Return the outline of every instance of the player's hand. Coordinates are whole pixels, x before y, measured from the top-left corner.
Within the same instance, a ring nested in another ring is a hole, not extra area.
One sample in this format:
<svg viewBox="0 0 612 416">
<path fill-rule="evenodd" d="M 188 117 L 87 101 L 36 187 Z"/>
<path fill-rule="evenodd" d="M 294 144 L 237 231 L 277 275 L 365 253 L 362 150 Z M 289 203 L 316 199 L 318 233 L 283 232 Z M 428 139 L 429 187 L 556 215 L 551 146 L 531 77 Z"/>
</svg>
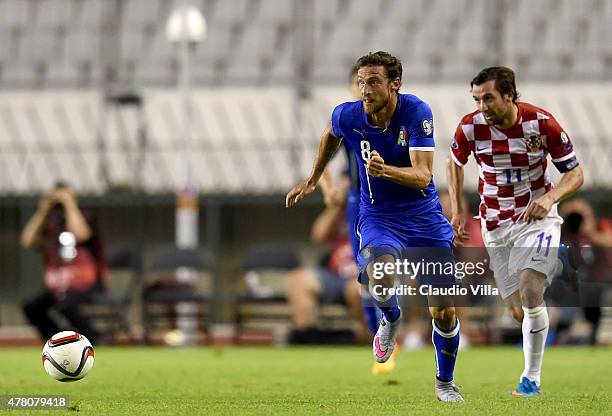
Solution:
<svg viewBox="0 0 612 416">
<path fill-rule="evenodd" d="M 286 196 L 286 208 L 292 207 L 298 203 L 307 195 L 313 192 L 316 188 L 316 184 L 307 180 L 300 183 L 293 188 Z"/>
<path fill-rule="evenodd" d="M 547 216 L 555 202 L 553 198 L 548 192 L 530 203 L 528 207 L 523 216 L 523 220 L 528 223 L 545 218 Z"/>
<path fill-rule="evenodd" d="M 462 246 L 464 240 L 467 240 L 470 236 L 466 229 L 466 224 L 465 215 L 453 214 L 450 222 L 454 232 L 455 237 L 454 242 L 455 246 Z"/>
<path fill-rule="evenodd" d="M 366 164 L 367 173 L 374 177 L 380 177 L 384 175 L 385 169 L 385 163 L 383 159 L 375 149 L 371 154 L 370 158 Z"/>
</svg>

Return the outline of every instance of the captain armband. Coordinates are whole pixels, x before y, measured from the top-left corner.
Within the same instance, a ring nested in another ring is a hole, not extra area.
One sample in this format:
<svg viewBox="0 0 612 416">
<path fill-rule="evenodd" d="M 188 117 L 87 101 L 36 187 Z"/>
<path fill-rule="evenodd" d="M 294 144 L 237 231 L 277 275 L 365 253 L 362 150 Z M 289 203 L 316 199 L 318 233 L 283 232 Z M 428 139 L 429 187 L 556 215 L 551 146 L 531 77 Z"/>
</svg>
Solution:
<svg viewBox="0 0 612 416">
<path fill-rule="evenodd" d="M 556 160 L 558 161 L 553 160 L 553 163 L 557 169 L 560 173 L 565 173 L 573 169 L 579 165 L 576 155 L 572 155 L 572 156 L 566 159 L 562 158 L 562 160 Z"/>
</svg>

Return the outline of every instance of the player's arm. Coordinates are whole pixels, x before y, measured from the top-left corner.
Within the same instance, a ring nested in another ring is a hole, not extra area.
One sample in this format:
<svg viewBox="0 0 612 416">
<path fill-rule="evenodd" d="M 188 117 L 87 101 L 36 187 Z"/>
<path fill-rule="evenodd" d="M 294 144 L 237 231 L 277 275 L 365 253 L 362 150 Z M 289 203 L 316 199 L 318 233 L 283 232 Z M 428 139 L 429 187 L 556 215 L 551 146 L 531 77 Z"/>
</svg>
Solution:
<svg viewBox="0 0 612 416">
<path fill-rule="evenodd" d="M 466 212 L 463 202 L 464 172 L 463 166 L 456 163 L 450 155 L 447 160 L 447 179 L 448 189 L 451 205 L 451 224 L 455 233 L 457 244 L 461 240 L 469 237 L 465 227 Z"/>
<path fill-rule="evenodd" d="M 412 165 L 411 167 L 398 167 L 390 165 L 386 165 L 384 161 L 377 151 L 373 151 L 371 157 L 367 162 L 366 167 L 369 174 L 374 177 L 386 179 L 408 187 L 419 189 L 423 189 L 427 187 L 431 181 L 434 152 L 426 151 L 410 151 L 410 158 Z"/>
<path fill-rule="evenodd" d="M 527 222 L 542 219 L 547 216 L 553 205 L 567 198 L 576 192 L 581 187 L 584 182 L 584 174 L 581 166 L 577 165 L 572 169 L 564 173 L 558 185 L 553 189 L 531 203 L 525 213 L 524 217 Z"/>
<path fill-rule="evenodd" d="M 298 203 L 307 195 L 313 192 L 327 165 L 337 150 L 343 139 L 335 137 L 332 131 L 331 123 L 329 123 L 326 128 L 321 137 L 317 154 L 312 171 L 308 179 L 295 186 L 286 196 L 286 207 L 292 207 Z"/>
<path fill-rule="evenodd" d="M 451 224 L 454 230 L 457 244 L 460 244 L 461 240 L 469 237 L 465 227 L 466 218 L 468 213 L 465 211 L 463 194 L 464 186 L 464 171 L 463 166 L 467 163 L 470 152 L 470 146 L 467 138 L 463 130 L 461 122 L 456 129 L 450 149 L 449 156 L 447 160 L 447 177 L 448 189 L 451 205 Z"/>
<path fill-rule="evenodd" d="M 374 150 L 366 166 L 369 174 L 372 176 L 387 179 L 405 186 L 418 189 L 423 189 L 427 187 L 431 181 L 434 151 L 435 147 L 433 131 L 433 116 L 430 107 L 424 102 L 420 102 L 411 108 L 411 113 L 403 121 L 407 127 L 409 152 L 410 156 L 411 167 L 398 167 L 385 164 L 383 158 Z"/>
<path fill-rule="evenodd" d="M 582 169 L 578 162 L 571 140 L 567 134 L 552 116 L 546 121 L 547 148 L 553 163 L 559 172 L 563 174 L 562 178 L 557 186 L 537 199 L 531 202 L 524 214 L 524 221 L 531 222 L 546 217 L 554 204 L 569 197 L 581 187 L 584 181 L 584 174 Z"/>
</svg>

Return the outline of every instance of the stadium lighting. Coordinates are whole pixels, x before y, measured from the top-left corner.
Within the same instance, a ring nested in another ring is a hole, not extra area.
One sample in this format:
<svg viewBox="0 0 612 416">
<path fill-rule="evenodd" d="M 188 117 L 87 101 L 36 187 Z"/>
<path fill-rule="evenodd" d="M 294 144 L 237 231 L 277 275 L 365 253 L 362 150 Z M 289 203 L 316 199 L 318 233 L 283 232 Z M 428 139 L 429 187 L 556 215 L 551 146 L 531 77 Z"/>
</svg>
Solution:
<svg viewBox="0 0 612 416">
<path fill-rule="evenodd" d="M 197 186 L 193 178 L 192 169 L 193 164 L 192 160 L 191 115 L 192 111 L 191 94 L 191 58 L 196 46 L 206 38 L 206 22 L 203 15 L 197 7 L 188 4 L 188 0 L 183 0 L 179 7 L 172 11 L 167 21 L 166 28 L 166 35 L 168 40 L 177 46 L 179 57 L 180 68 L 177 85 L 181 97 L 182 117 L 182 143 L 180 155 L 178 159 L 178 170 L 183 172 L 183 176 L 177 190 L 175 217 L 175 242 L 178 247 L 191 248 L 198 246 L 198 225 L 199 221 L 198 208 L 198 195 Z M 178 333 L 173 335 L 172 344 L 190 345 L 196 342 L 195 337 L 197 330 L 197 325 L 188 316 L 196 305 L 176 304 Z M 192 283 L 196 280 L 196 272 L 188 269 L 178 271 L 177 280 Z"/>
<path fill-rule="evenodd" d="M 195 44 L 201 42 L 205 39 L 207 32 L 207 26 L 204 17 L 198 8 L 194 6 L 179 7 L 171 13 L 166 25 L 166 36 L 169 41 L 173 43 L 178 43 L 186 40 L 191 44 Z"/>
</svg>

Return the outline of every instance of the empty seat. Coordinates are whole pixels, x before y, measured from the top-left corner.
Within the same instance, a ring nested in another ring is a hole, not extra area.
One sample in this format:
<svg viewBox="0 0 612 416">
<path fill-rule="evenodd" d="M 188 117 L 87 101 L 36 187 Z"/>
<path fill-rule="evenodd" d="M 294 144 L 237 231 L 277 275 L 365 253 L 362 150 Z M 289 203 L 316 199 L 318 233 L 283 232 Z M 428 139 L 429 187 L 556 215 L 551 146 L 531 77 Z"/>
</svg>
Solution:
<svg viewBox="0 0 612 416">
<path fill-rule="evenodd" d="M 146 273 L 146 284 L 143 290 L 142 299 L 142 312 L 145 342 L 150 342 L 154 331 L 163 321 L 167 324 L 162 328 L 173 328 L 180 324 L 182 320 L 186 320 L 192 324 L 194 330 L 200 329 L 207 335 L 214 290 L 214 259 L 210 252 L 202 248 L 181 248 L 171 245 L 155 248 L 150 256 L 150 260 Z M 179 307 L 178 305 L 189 305 L 193 308 Z"/>
<path fill-rule="evenodd" d="M 265 24 L 269 24 L 290 23 L 293 17 L 293 12 L 294 2 L 285 0 L 260 0 L 259 13 L 257 21 Z"/>
<path fill-rule="evenodd" d="M 243 260 L 240 287 L 234 305 L 235 341 L 239 342 L 244 331 L 248 327 L 259 322 L 261 328 L 261 322 L 270 322 L 287 321 L 288 315 L 286 295 L 286 273 L 300 266 L 300 261 L 294 249 L 289 247 L 285 244 L 275 243 L 268 244 L 252 246 L 247 251 Z"/>
<path fill-rule="evenodd" d="M 4 0 L 0 2 L 0 27 L 11 29 L 16 28 L 26 28 L 31 23 L 32 13 L 31 9 L 32 3 L 31 1 L 21 0 Z"/>
<path fill-rule="evenodd" d="M 246 24 L 248 21 L 247 16 L 247 12 L 249 9 L 249 0 L 234 0 L 230 1 L 218 1 L 215 6 L 212 16 L 209 17 L 211 23 L 213 22 L 217 23 L 228 24 L 239 22 Z"/>
<path fill-rule="evenodd" d="M 122 243 L 110 246 L 106 251 L 106 255 L 108 272 L 106 278 L 106 290 L 95 294 L 87 303 L 86 313 L 100 331 L 107 337 L 107 341 L 112 343 L 118 333 L 122 332 L 132 340 L 138 339 L 132 330 L 132 324 L 130 314 L 132 306 L 140 288 L 142 275 L 142 261 L 140 248 L 136 244 L 128 243 Z"/>
<path fill-rule="evenodd" d="M 74 61 L 80 64 L 87 62 L 95 63 L 96 67 L 99 65 L 101 50 L 101 43 L 100 35 L 97 31 L 77 30 L 72 30 L 66 36 L 64 42 L 64 54 L 66 59 Z"/>
<path fill-rule="evenodd" d="M 125 0 L 123 3 L 124 7 L 122 15 L 122 19 L 123 27 L 132 30 L 144 27 L 144 26 L 156 24 L 160 16 L 160 0 Z M 163 21 L 159 23 L 165 24 L 165 22 Z"/>
<path fill-rule="evenodd" d="M 88 0 L 80 0 L 74 4 L 75 10 L 75 20 L 71 23 L 78 29 L 93 32 L 97 32 L 101 29 L 104 19 L 112 9 L 111 8 L 117 3 L 110 1 Z"/>
<path fill-rule="evenodd" d="M 72 0 L 40 0 L 36 2 L 34 26 L 52 30 L 56 30 L 61 28 L 66 29 L 74 20 L 75 16 L 73 7 L 74 1 Z"/>
</svg>

